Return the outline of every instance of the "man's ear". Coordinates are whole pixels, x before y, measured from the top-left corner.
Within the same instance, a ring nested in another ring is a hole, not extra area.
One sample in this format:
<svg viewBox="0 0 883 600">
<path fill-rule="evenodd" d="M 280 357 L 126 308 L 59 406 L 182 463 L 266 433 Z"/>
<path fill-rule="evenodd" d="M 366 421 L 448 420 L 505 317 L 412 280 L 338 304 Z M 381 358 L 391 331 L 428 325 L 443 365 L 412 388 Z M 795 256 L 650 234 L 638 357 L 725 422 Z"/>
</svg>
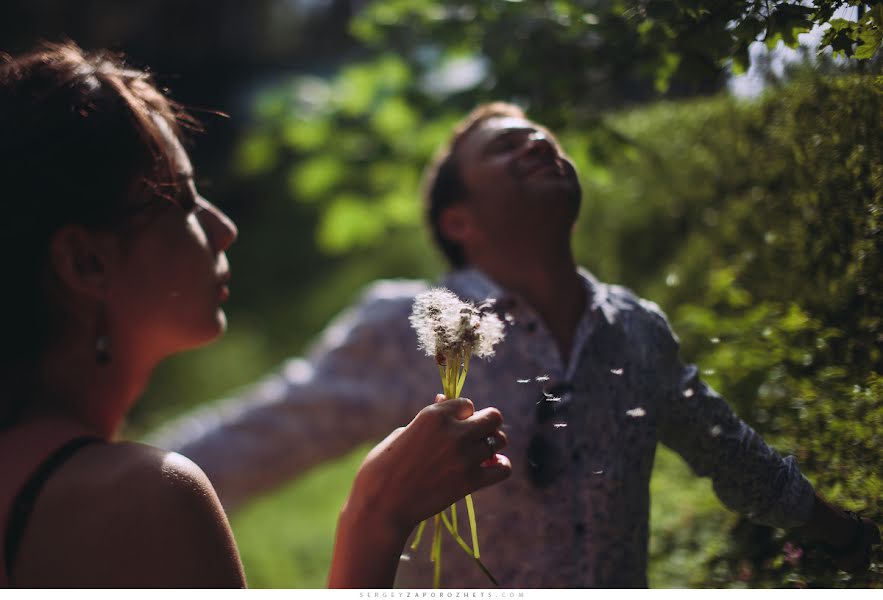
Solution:
<svg viewBox="0 0 883 600">
<path fill-rule="evenodd" d="M 107 234 L 97 233 L 78 225 L 64 225 L 52 235 L 49 246 L 49 262 L 52 272 L 65 289 L 76 294 L 95 299 L 103 299 L 107 288 L 107 280 L 110 264 L 110 246 Z"/>
<path fill-rule="evenodd" d="M 459 202 L 444 208 L 439 216 L 439 229 L 444 238 L 462 244 L 469 241 L 475 233 L 471 213 L 465 203 Z"/>
</svg>

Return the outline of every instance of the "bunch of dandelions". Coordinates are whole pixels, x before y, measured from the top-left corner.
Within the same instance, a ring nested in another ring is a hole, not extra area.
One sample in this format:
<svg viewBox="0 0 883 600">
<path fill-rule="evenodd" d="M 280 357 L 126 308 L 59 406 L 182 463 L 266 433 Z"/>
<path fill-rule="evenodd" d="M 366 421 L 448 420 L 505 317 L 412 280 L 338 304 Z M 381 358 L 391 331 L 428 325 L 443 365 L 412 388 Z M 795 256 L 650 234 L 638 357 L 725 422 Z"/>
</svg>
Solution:
<svg viewBox="0 0 883 600">
<path fill-rule="evenodd" d="M 444 288 L 434 288 L 416 297 L 410 321 L 417 334 L 420 348 L 435 360 L 438 365 L 445 397 L 456 398 L 460 396 L 468 372 L 471 355 L 482 358 L 493 356 L 494 346 L 504 338 L 504 324 L 490 309 L 493 303 L 487 302 L 478 307 L 468 302 L 461 301 L 456 295 Z M 459 534 L 456 503 L 449 507 L 450 517 L 443 511 L 434 517 L 434 529 L 430 558 L 434 565 L 434 587 L 439 588 L 441 569 L 441 543 L 442 525 L 459 545 L 476 563 L 495 585 L 500 585 L 480 560 L 480 555 L 474 506 L 471 495 L 466 495 L 465 500 L 472 541 L 471 549 Z M 419 525 L 411 550 L 416 550 L 420 543 L 427 520 Z"/>
</svg>

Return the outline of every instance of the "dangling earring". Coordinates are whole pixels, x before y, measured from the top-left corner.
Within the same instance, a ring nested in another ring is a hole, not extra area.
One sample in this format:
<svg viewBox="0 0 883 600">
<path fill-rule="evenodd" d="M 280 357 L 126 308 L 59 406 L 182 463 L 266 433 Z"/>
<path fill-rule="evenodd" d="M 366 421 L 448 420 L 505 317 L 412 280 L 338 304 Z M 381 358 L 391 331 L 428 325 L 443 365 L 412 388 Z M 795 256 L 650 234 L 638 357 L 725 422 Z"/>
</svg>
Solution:
<svg viewBox="0 0 883 600">
<path fill-rule="evenodd" d="M 110 345 L 110 336 L 106 333 L 107 327 L 103 309 L 100 310 L 97 327 L 98 333 L 95 339 L 96 362 L 100 365 L 106 365 L 111 362 Z"/>
</svg>

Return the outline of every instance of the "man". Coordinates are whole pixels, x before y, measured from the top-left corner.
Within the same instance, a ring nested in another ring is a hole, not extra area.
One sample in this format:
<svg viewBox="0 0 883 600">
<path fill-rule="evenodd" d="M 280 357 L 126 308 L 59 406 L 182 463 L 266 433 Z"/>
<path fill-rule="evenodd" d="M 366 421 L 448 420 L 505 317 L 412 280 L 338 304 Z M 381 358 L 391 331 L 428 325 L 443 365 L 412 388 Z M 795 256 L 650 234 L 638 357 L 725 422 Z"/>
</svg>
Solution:
<svg viewBox="0 0 883 600">
<path fill-rule="evenodd" d="M 429 171 L 426 208 L 436 241 L 455 269 L 441 283 L 462 297 L 478 302 L 494 297 L 508 322 L 506 338 L 490 361 L 472 361 L 464 393 L 481 404 L 492 400 L 505 414 L 514 474 L 507 482 L 475 494 L 483 561 L 505 587 L 646 587 L 650 473 L 659 440 L 679 452 L 699 475 L 711 477 L 720 500 L 758 522 L 789 528 L 801 526 L 806 536 L 828 542 L 844 567 L 857 567 L 866 559 L 877 528 L 822 502 L 791 458 L 782 459 L 730 410 L 721 397 L 699 380 L 697 367 L 680 363 L 677 339 L 657 306 L 620 287 L 603 284 L 575 265 L 569 237 L 582 198 L 577 174 L 549 131 L 533 123 L 515 106 L 498 103 L 479 107 L 456 129 L 449 145 Z M 331 325 L 309 360 L 294 360 L 278 375 L 245 396 L 199 414 L 159 441 L 179 450 L 204 468 L 228 508 L 402 423 L 439 389 L 437 365 L 417 351 L 417 340 L 407 321 L 414 295 L 428 288 L 420 282 L 382 282 L 373 286 L 358 305 Z M 489 581 L 445 535 L 442 582 L 445 587 L 483 587 Z M 397 585 L 424 588 L 432 583 L 428 538 L 419 549 L 403 556 Z"/>
</svg>

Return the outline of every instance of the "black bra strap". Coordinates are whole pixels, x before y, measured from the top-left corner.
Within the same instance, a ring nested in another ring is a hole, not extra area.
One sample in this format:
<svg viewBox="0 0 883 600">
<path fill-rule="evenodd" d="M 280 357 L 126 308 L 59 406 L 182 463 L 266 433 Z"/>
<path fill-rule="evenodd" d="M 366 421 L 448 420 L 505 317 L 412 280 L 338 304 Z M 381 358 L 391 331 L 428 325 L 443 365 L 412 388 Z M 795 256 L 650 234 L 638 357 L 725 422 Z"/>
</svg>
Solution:
<svg viewBox="0 0 883 600">
<path fill-rule="evenodd" d="M 11 508 L 5 540 L 5 565 L 7 574 L 11 574 L 27 521 L 39 493 L 53 472 L 58 468 L 78 450 L 84 446 L 101 440 L 97 437 L 85 436 L 73 439 L 62 446 L 52 454 L 40 466 L 26 483 L 17 496 Z"/>
</svg>

